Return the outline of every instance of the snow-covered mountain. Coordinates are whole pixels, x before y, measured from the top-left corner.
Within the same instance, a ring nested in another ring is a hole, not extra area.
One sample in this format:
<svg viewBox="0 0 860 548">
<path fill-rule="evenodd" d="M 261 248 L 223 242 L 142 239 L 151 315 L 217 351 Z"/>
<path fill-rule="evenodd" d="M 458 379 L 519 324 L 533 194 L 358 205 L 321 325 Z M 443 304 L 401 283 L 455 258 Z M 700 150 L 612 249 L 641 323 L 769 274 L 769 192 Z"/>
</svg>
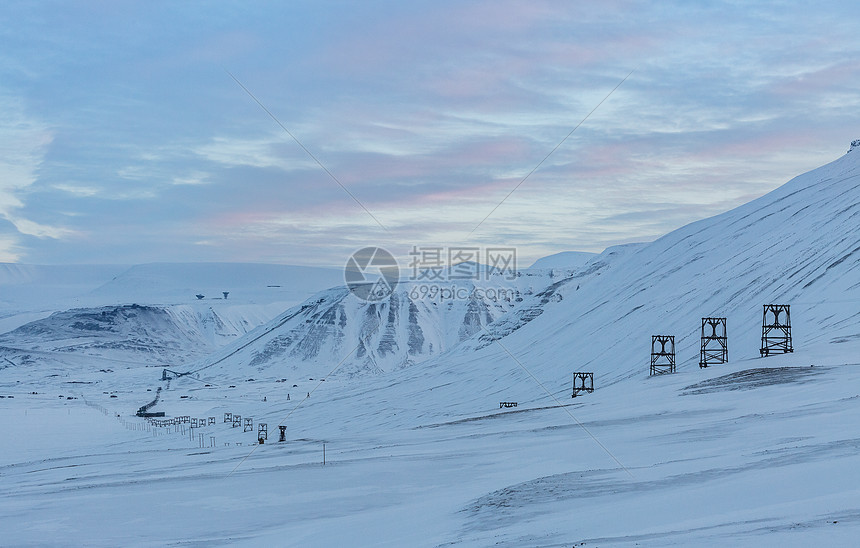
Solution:
<svg viewBox="0 0 860 548">
<path fill-rule="evenodd" d="M 269 319 L 266 307 L 246 305 L 222 306 L 215 310 L 212 306 L 196 305 L 154 306 L 132 304 L 103 307 L 74 309 L 53 313 L 49 317 L 31 322 L 0 336 L 0 347 L 28 353 L 32 351 L 47 353 L 51 352 L 72 353 L 145 364 L 176 364 L 210 354 L 228 342 L 236 339 Z"/>
<path fill-rule="evenodd" d="M 498 273 L 481 280 L 435 281 L 429 284 L 402 279 L 391 296 L 379 302 L 369 302 L 359 299 L 344 286 L 322 292 L 208 358 L 189 366 L 191 370 L 220 375 L 246 375 L 248 371 L 265 372 L 275 376 L 294 374 L 326 375 L 337 364 L 335 375 L 344 376 L 391 371 L 416 364 L 452 348 L 473 336 L 521 305 L 539 300 L 546 289 L 558 281 L 554 273 L 526 271 L 511 279 Z M 605 264 L 599 263 L 582 276 L 587 276 L 601 269 Z"/>
<path fill-rule="evenodd" d="M 202 358 L 259 326 L 321 289 L 343 281 L 343 273 L 336 269 L 239 263 L 155 263 L 129 267 L 91 266 L 41 266 L 8 264 L 0 265 L 0 288 L 10 301 L 0 312 L 0 345 L 12 349 L 16 361 L 46 359 L 47 353 L 56 352 L 106 358 L 129 363 L 156 364 L 175 364 Z"/>
</svg>

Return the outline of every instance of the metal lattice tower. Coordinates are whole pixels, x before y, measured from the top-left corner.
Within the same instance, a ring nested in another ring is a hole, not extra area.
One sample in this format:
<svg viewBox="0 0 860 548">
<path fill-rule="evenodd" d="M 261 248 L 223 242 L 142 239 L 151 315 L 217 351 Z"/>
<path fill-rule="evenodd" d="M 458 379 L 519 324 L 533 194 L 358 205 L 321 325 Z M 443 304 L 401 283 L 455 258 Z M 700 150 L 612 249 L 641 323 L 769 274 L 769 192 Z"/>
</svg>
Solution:
<svg viewBox="0 0 860 548">
<path fill-rule="evenodd" d="M 726 328 L 726 318 L 719 318 L 709 317 L 707 318 L 702 318 L 701 337 L 700 368 L 704 368 L 714 364 L 728 363 L 727 333 Z"/>
<path fill-rule="evenodd" d="M 258 442 L 262 445 L 263 441 L 268 439 L 267 432 L 267 423 L 258 423 Z"/>
<path fill-rule="evenodd" d="M 674 373 L 676 369 L 675 360 L 675 345 L 674 336 L 662 335 L 652 335 L 650 375 L 655 375 L 667 373 Z"/>
<path fill-rule="evenodd" d="M 593 393 L 594 389 L 593 372 L 573 372 L 573 387 L 572 398 L 574 398 L 581 392 Z"/>
<path fill-rule="evenodd" d="M 762 333 L 762 343 L 760 351 L 762 357 L 777 353 L 789 353 L 793 352 L 791 333 L 790 316 L 790 305 L 783 305 L 765 304 L 763 310 Z"/>
</svg>

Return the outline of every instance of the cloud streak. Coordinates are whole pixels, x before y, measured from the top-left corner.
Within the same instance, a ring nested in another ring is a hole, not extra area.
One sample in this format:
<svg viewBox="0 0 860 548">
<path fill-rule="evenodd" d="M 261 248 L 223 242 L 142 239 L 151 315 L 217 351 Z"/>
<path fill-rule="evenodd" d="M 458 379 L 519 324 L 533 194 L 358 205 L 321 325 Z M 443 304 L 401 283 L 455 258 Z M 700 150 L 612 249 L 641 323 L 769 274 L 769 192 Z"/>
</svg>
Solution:
<svg viewBox="0 0 860 548">
<path fill-rule="evenodd" d="M 74 234 L 72 230 L 35 221 L 24 212 L 29 187 L 35 183 L 45 154 L 53 139 L 53 134 L 47 125 L 27 116 L 18 100 L 0 96 L 0 116 L 5 122 L 0 129 L 0 199 L 0 217 L 7 222 L 0 225 L 4 230 L 0 234 L 0 256 L 6 261 L 14 262 L 21 258 L 24 247 L 22 236 L 59 239 Z"/>
<path fill-rule="evenodd" d="M 568 249 L 598 251 L 607 245 L 654 238 L 682 224 L 729 209 L 841 154 L 859 134 L 860 42 L 855 33 L 860 20 L 850 3 L 815 8 L 727 3 L 704 5 L 618 1 L 593 4 L 546 2 L 370 2 L 354 6 L 318 4 L 220 5 L 202 14 L 188 6 L 164 4 L 152 9 L 131 5 L 15 5 L 6 10 L 4 47 L 0 54 L 0 110 L 6 123 L 0 130 L 0 259 L 43 263 L 238 260 L 337 265 L 358 246 L 380 244 L 405 253 L 413 245 L 499 244 L 519 246 L 522 261 Z M 469 232 L 633 66 L 636 73 L 466 242 Z M 224 74 L 228 68 L 392 233 L 386 233 Z"/>
</svg>

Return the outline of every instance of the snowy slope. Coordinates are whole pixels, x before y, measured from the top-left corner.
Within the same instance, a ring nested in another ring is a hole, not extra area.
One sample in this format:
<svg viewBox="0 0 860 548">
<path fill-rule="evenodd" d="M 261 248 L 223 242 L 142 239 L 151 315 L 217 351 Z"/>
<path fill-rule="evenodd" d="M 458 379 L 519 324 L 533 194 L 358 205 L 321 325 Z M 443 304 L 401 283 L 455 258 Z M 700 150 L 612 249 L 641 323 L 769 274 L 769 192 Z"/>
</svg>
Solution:
<svg viewBox="0 0 860 548">
<path fill-rule="evenodd" d="M 727 316 L 730 359 L 757 357 L 761 333 L 762 304 L 791 304 L 795 346 L 847 341 L 860 337 L 857 320 L 860 293 L 860 156 L 850 153 L 835 162 L 798 177 L 769 194 L 729 212 L 679 229 L 614 261 L 584 290 L 578 290 L 574 278 L 555 289 L 560 298 L 546 303 L 541 316 L 514 333 L 496 326 L 481 336 L 481 343 L 467 343 L 459 355 L 467 356 L 475 346 L 487 348 L 485 356 L 490 364 L 501 360 L 503 352 L 486 344 L 499 336 L 503 344 L 532 367 L 560 393 L 570 383 L 569 373 L 575 370 L 594 371 L 603 384 L 630 377 L 640 379 L 647 376 L 651 334 L 676 335 L 679 369 L 697 368 L 700 319 L 705 316 Z"/>
</svg>

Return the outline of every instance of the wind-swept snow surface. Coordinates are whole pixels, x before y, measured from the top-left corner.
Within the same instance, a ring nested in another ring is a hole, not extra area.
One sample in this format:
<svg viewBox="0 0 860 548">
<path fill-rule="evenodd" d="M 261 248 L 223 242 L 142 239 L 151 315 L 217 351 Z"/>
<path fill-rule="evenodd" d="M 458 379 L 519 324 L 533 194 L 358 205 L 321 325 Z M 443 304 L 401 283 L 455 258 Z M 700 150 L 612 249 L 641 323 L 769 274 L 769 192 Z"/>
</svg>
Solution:
<svg viewBox="0 0 860 548">
<path fill-rule="evenodd" d="M 453 306 L 451 316 L 429 314 L 418 325 L 445 325 L 446 347 L 406 367 L 381 367 L 376 373 L 322 378 L 338 365 L 331 340 L 360 333 L 368 315 L 391 332 L 401 352 L 409 347 L 409 298 L 371 308 L 349 303 L 345 290 L 328 290 L 199 363 L 210 367 L 162 383 L 160 368 L 105 368 L 103 359 L 70 353 L 64 369 L 55 351 L 46 362 L 6 364 L 0 371 L 3 452 L 0 458 L 0 525 L 6 545 L 74 544 L 111 545 L 214 544 L 332 546 L 852 546 L 860 535 L 860 266 L 860 155 L 853 152 L 743 207 L 683 228 L 647 245 L 615 247 L 558 277 L 545 278 L 504 313 L 487 304 L 477 323 L 466 322 L 466 301 Z M 795 353 L 759 358 L 762 304 L 791 304 Z M 698 368 L 699 325 L 702 316 L 728 317 L 729 364 Z M 158 428 L 132 416 L 135 410 L 153 399 L 158 386 L 164 387 L 155 410 L 170 416 L 215 417 L 217 423 L 189 431 L 187 424 Z M 651 334 L 676 335 L 678 373 L 647 377 Z M 571 400 L 571 372 L 594 371 L 596 391 Z M 312 340 L 320 341 L 319 363 L 290 354 Z M 223 422 L 224 412 L 254 420 L 250 431 Z M 269 428 L 265 445 L 255 443 L 260 422 Z M 287 443 L 277 443 L 278 424 L 287 426 Z M 343 364 L 358 351 L 343 343 Z M 381 335 L 365 345 L 380 355 Z"/>
</svg>

